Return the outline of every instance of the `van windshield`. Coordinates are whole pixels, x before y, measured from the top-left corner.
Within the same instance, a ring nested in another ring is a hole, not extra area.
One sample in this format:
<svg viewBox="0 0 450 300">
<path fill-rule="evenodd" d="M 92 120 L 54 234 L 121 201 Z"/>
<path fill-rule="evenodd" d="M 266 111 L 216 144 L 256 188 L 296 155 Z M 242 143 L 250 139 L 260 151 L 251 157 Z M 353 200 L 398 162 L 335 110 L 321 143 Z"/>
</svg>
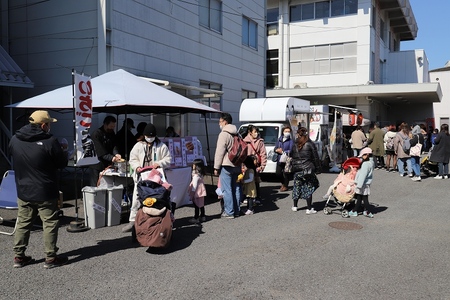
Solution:
<svg viewBox="0 0 450 300">
<path fill-rule="evenodd" d="M 259 130 L 260 137 L 264 140 L 264 145 L 271 144 L 275 145 L 279 136 L 278 135 L 280 126 L 258 126 Z M 242 126 L 239 130 L 239 132 L 244 139 L 247 134 L 247 126 Z"/>
</svg>

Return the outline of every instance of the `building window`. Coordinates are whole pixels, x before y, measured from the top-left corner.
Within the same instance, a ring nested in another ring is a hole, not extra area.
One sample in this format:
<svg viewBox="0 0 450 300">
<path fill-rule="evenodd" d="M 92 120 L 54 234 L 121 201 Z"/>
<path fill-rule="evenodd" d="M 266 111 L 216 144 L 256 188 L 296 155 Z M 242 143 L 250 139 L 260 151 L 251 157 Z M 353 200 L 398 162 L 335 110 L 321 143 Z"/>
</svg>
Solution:
<svg viewBox="0 0 450 300">
<path fill-rule="evenodd" d="M 274 35 L 278 35 L 278 27 L 279 9 L 277 8 L 273 8 L 271 9 L 267 9 L 267 15 L 266 19 L 267 21 L 266 25 L 267 29 L 267 36 Z"/>
<path fill-rule="evenodd" d="M 315 5 L 315 18 L 317 19 L 328 18 L 330 15 L 330 2 L 328 1 L 323 1 L 321 2 L 316 2 Z"/>
<path fill-rule="evenodd" d="M 217 96 L 219 97 L 203 98 L 200 101 L 201 105 L 202 104 L 215 109 L 221 111 L 221 96 Z M 207 81 L 200 81 L 200 88 L 204 88 L 208 89 L 217 90 L 219 91 L 222 90 L 222 85 L 216 83 L 212 83 Z M 208 113 L 206 118 L 213 119 L 219 119 L 220 117 L 220 113 Z"/>
<path fill-rule="evenodd" d="M 385 23 L 383 19 L 380 19 L 380 32 L 379 30 L 381 40 L 385 43 L 386 43 L 386 32 Z"/>
<path fill-rule="evenodd" d="M 257 23 L 250 19 L 246 17 L 243 17 L 242 22 L 242 44 L 250 47 L 254 49 L 257 49 Z"/>
<path fill-rule="evenodd" d="M 294 48 L 290 48 L 290 75 L 312 75 L 354 72 L 357 70 L 357 42 L 350 42 L 348 43 L 329 44 L 321 45 L 309 46 Z"/>
<path fill-rule="evenodd" d="M 315 19 L 321 19 L 325 18 L 345 15 L 356 14 L 358 7 L 358 0 L 329 0 L 327 1 L 322 1 L 311 3 L 301 4 L 290 6 L 290 22 L 301 21 Z"/>
<path fill-rule="evenodd" d="M 257 98 L 257 93 L 253 91 L 243 90 L 242 91 L 242 100 L 250 98 Z"/>
<path fill-rule="evenodd" d="M 201 25 L 210 29 L 218 32 L 222 32 L 222 2 L 218 0 L 199 0 L 199 20 Z"/>
<path fill-rule="evenodd" d="M 279 82 L 279 70 L 278 66 L 279 60 L 279 51 L 280 50 L 277 49 L 273 50 L 269 50 L 267 51 L 266 72 L 266 88 L 273 88 L 277 86 L 278 86 Z"/>
</svg>

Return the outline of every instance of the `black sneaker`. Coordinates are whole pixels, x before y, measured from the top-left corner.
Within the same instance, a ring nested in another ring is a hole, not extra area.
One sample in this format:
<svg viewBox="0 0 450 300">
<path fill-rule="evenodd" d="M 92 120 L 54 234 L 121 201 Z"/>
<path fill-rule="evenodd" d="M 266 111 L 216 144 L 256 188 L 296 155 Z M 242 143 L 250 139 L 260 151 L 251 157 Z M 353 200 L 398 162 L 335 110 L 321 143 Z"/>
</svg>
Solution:
<svg viewBox="0 0 450 300">
<path fill-rule="evenodd" d="M 14 263 L 13 267 L 16 268 L 21 268 L 27 265 L 35 262 L 35 260 L 30 256 L 25 256 L 23 257 L 15 257 L 14 259 Z"/>
<path fill-rule="evenodd" d="M 58 256 L 51 259 L 46 259 L 44 263 L 44 268 L 48 269 L 61 266 L 64 265 L 68 262 L 68 257 L 64 256 Z"/>
</svg>

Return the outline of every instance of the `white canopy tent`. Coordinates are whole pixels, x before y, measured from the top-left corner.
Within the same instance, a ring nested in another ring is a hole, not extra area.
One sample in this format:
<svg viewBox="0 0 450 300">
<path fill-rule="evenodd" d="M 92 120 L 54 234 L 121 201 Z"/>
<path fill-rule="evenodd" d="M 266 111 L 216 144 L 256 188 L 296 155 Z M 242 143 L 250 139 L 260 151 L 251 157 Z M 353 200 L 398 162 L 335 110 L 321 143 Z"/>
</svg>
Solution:
<svg viewBox="0 0 450 300">
<path fill-rule="evenodd" d="M 215 109 L 201 104 L 188 98 L 157 85 L 123 70 L 119 69 L 104 74 L 91 79 L 93 90 L 92 96 L 93 102 L 93 111 L 118 114 L 128 114 L 148 112 L 155 113 L 200 113 L 219 112 Z M 37 108 L 55 110 L 69 110 L 73 109 L 73 100 L 72 85 L 69 85 L 7 106 L 17 108 Z"/>
<path fill-rule="evenodd" d="M 126 114 L 146 114 L 153 113 L 157 114 L 172 113 L 196 113 L 203 114 L 221 112 L 213 108 L 206 106 L 135 75 L 120 69 L 103 74 L 91 79 L 92 89 L 92 98 L 93 102 L 92 109 L 95 114 L 100 112 L 119 115 L 124 114 L 126 119 Z M 73 86 L 69 85 L 7 106 L 13 108 L 53 110 L 63 112 L 73 112 Z M 210 160 L 209 136 L 206 119 L 205 117 L 205 125 L 208 156 Z M 184 196 L 185 188 L 182 192 Z"/>
</svg>

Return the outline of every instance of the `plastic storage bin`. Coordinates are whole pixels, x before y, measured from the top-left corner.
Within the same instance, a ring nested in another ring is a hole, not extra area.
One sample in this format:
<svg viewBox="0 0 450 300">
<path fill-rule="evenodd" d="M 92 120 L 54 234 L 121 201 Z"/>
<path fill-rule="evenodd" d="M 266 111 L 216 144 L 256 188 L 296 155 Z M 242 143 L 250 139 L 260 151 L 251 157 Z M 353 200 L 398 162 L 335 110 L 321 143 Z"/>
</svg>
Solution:
<svg viewBox="0 0 450 300">
<path fill-rule="evenodd" d="M 121 216 L 122 208 L 121 206 L 122 202 L 123 187 L 124 186 L 120 185 L 119 186 L 113 187 L 107 189 L 107 194 L 106 209 L 107 213 L 106 220 L 107 226 L 112 226 L 119 225 L 121 220 Z"/>
<path fill-rule="evenodd" d="M 103 227 L 105 227 L 106 223 L 106 202 L 107 190 L 103 188 L 91 187 L 92 186 L 87 186 L 82 188 L 84 207 L 84 214 L 86 226 L 93 229 Z"/>
</svg>

